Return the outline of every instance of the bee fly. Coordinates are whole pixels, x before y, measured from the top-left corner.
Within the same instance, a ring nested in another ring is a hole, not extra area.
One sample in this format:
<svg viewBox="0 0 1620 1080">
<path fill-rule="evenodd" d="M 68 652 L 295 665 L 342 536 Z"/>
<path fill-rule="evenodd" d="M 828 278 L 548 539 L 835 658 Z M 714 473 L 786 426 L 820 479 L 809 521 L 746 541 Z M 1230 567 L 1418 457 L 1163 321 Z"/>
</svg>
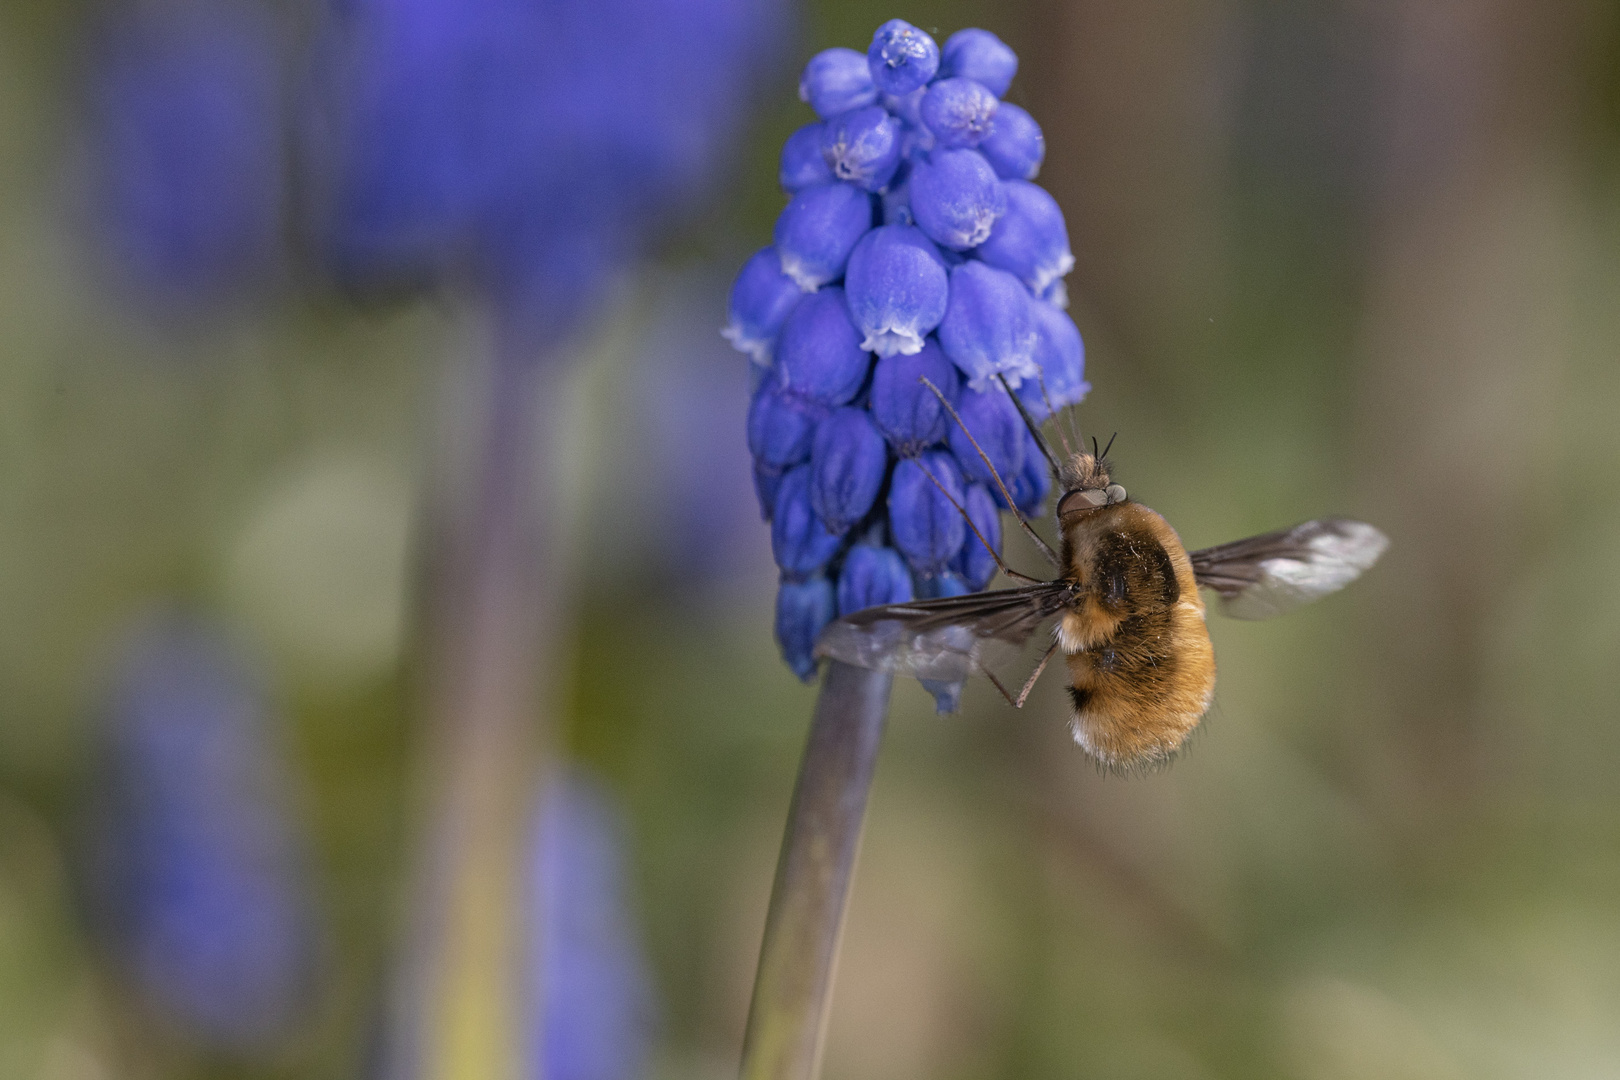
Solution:
<svg viewBox="0 0 1620 1080">
<path fill-rule="evenodd" d="M 1199 587 L 1213 590 L 1225 615 L 1246 619 L 1269 618 L 1339 589 L 1374 564 L 1389 544 L 1383 533 L 1364 522 L 1327 518 L 1189 553 L 1170 524 L 1111 480 L 1107 448 L 1075 451 L 1064 438 L 1065 460 L 1056 460 L 1027 410 L 1002 380 L 1054 474 L 1060 547 L 1054 551 L 1015 508 L 1018 524 L 1060 573 L 1054 581 L 1030 577 L 1008 568 L 959 505 L 958 509 L 1006 575 L 1027 583 L 1021 587 L 869 608 L 831 622 L 817 642 L 816 656 L 942 683 L 984 674 L 1013 706 L 1021 708 L 1035 682 L 1057 651 L 1063 651 L 1070 676 L 1071 724 L 1077 743 L 1106 767 L 1126 769 L 1166 761 L 1185 740 L 1212 704 L 1216 670 Z M 1052 643 L 1017 695 L 1009 692 L 992 669 L 1017 656 L 1032 634 L 1052 620 Z M 1010 507 L 1014 500 L 982 449 L 978 450 Z M 942 394 L 929 384 L 959 427 L 961 419 Z"/>
</svg>

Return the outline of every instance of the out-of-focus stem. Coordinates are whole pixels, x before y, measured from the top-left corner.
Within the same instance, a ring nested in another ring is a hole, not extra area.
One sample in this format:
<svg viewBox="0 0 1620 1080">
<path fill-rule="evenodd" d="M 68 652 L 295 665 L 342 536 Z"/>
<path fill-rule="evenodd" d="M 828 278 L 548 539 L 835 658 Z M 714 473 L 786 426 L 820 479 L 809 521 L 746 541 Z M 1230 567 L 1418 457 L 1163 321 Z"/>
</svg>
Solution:
<svg viewBox="0 0 1620 1080">
<path fill-rule="evenodd" d="M 771 896 L 744 1044 L 741 1071 L 742 1080 L 810 1080 L 817 1075 L 829 1008 L 835 960 L 861 834 L 865 810 L 887 714 L 893 676 L 830 661 L 821 689 L 793 796 Z"/>
<path fill-rule="evenodd" d="M 553 385 L 559 374 L 531 339 L 501 327 L 454 375 L 471 378 L 474 394 L 440 447 L 450 457 L 468 459 L 440 476 L 430 543 L 425 649 L 428 806 L 417 862 L 409 940 L 386 1072 L 392 1080 L 518 1080 L 522 1016 L 516 988 L 521 987 L 520 849 L 545 745 L 541 688 L 547 651 L 543 637 L 555 609 L 550 539 L 541 512 L 552 486 L 540 447 L 559 396 Z"/>
</svg>

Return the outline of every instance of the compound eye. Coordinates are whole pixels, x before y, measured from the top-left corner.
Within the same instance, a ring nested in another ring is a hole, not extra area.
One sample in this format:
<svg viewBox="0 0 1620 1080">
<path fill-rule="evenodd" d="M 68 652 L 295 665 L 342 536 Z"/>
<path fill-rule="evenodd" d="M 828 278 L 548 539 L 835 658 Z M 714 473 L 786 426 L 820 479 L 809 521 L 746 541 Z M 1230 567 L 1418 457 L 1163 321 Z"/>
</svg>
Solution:
<svg viewBox="0 0 1620 1080">
<path fill-rule="evenodd" d="M 1127 494 L 1125 489 L 1120 484 L 1110 484 L 1106 489 L 1106 496 L 1109 504 L 1121 503 L 1127 499 Z"/>
<path fill-rule="evenodd" d="M 1080 489 L 1069 492 L 1059 503 L 1057 513 L 1060 518 L 1068 514 L 1092 510 L 1107 504 L 1109 497 L 1106 491 L 1097 489 Z"/>
</svg>

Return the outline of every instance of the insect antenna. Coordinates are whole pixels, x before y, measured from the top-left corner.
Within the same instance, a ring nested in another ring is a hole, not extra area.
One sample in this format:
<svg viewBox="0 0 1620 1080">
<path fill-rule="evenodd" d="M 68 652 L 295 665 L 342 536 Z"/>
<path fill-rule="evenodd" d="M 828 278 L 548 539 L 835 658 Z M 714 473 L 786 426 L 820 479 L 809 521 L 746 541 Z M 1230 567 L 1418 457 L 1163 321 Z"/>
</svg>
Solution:
<svg viewBox="0 0 1620 1080">
<path fill-rule="evenodd" d="M 991 475 L 1023 531 L 1028 535 L 1053 566 L 1061 569 L 1062 563 L 1057 554 L 1033 528 L 1016 505 L 1005 483 L 989 458 L 946 397 L 932 381 L 923 376 L 918 379 L 933 392 L 948 413 L 972 444 Z"/>
<path fill-rule="evenodd" d="M 1000 570 L 1010 577 L 1033 584 L 1043 584 L 1042 579 L 1029 576 L 1013 569 L 1005 563 L 1002 557 L 984 536 L 965 509 L 950 493 L 932 473 L 918 456 L 911 459 L 958 512 L 978 540 L 992 556 Z"/>
<path fill-rule="evenodd" d="M 1050 466 L 1054 478 L 1059 475 L 1059 466 L 1039 428 L 1021 400 L 1014 392 L 1003 375 L 998 373 L 997 378 L 1021 416 L 1027 429 Z"/>
</svg>

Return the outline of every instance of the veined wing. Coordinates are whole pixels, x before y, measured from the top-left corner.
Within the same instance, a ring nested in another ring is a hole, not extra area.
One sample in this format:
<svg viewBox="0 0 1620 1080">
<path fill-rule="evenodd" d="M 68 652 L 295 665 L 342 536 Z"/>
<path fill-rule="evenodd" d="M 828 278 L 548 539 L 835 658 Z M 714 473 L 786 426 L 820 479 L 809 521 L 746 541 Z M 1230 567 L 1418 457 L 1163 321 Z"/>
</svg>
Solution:
<svg viewBox="0 0 1620 1080">
<path fill-rule="evenodd" d="M 1309 521 L 1285 530 L 1260 535 L 1189 553 L 1198 584 L 1212 589 L 1219 595 L 1222 614 L 1241 619 L 1262 619 L 1281 614 L 1342 588 L 1372 566 L 1388 547 L 1388 538 L 1377 528 L 1359 521 L 1332 518 Z"/>
<path fill-rule="evenodd" d="M 939 682 L 955 682 L 971 675 L 989 675 L 997 665 L 1014 657 L 1041 625 L 1061 610 L 1073 594 L 1067 582 L 1056 581 L 1029 586 L 869 608 L 831 622 L 823 632 L 814 651 L 818 658 L 834 659 L 857 666 Z"/>
</svg>

